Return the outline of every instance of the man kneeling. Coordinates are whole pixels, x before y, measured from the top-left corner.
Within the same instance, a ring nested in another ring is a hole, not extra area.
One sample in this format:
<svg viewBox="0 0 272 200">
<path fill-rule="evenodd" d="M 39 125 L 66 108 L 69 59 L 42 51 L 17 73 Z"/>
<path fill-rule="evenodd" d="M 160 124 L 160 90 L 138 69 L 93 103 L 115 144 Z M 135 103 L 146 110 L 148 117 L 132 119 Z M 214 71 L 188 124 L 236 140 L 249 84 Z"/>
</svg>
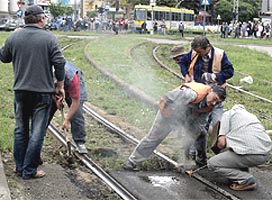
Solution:
<svg viewBox="0 0 272 200">
<path fill-rule="evenodd" d="M 256 186 L 255 178 L 249 173 L 249 167 L 254 167 L 264 163 L 268 160 L 272 145 L 271 140 L 261 123 L 256 116 L 248 112 L 243 105 L 236 105 L 230 110 L 225 112 L 222 117 L 217 143 L 217 147 L 220 149 L 224 149 L 224 152 L 214 156 L 208 160 L 208 168 L 213 171 L 227 178 L 233 182 L 230 186 L 231 189 L 236 190 L 253 190 Z"/>
</svg>

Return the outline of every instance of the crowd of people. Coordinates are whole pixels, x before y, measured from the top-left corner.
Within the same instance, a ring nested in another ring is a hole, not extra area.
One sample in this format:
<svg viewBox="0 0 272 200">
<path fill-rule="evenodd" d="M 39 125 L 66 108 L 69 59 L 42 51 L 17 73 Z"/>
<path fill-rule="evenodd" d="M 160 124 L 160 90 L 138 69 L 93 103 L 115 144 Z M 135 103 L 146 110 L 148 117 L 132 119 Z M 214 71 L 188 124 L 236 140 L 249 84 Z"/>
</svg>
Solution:
<svg viewBox="0 0 272 200">
<path fill-rule="evenodd" d="M 209 170 L 224 176 L 232 182 L 230 188 L 234 190 L 248 190 L 256 188 L 256 180 L 249 172 L 249 168 L 266 162 L 272 147 L 272 142 L 261 123 L 256 116 L 248 112 L 243 105 L 236 105 L 224 113 L 224 102 L 226 98 L 226 81 L 234 75 L 234 69 L 225 51 L 212 45 L 206 36 L 200 36 L 193 39 L 191 43 L 191 49 L 186 53 L 184 46 L 175 46 L 171 51 L 171 56 L 179 66 L 184 82 L 177 88 L 169 92 L 161 98 L 157 114 L 149 133 L 144 137 L 131 154 L 123 167 L 128 170 L 139 170 L 142 162 L 146 160 L 172 130 L 182 135 L 182 144 L 184 151 L 184 158 L 181 162 L 185 170 L 193 168 L 189 161 L 194 157 L 196 166 L 208 166 Z M 87 94 L 83 78 L 83 73 L 75 65 L 64 58 L 59 44 L 55 36 L 50 32 L 42 30 L 46 23 L 46 17 L 42 7 L 35 5 L 30 5 L 25 12 L 25 27 L 10 34 L 0 52 L 0 60 L 5 63 L 13 62 L 14 72 L 14 108 L 15 118 L 14 141 L 14 156 L 16 167 L 16 173 L 24 179 L 41 178 L 45 176 L 45 172 L 37 169 L 41 161 L 40 156 L 47 127 L 55 113 L 58 109 L 62 110 L 64 101 L 68 104 L 69 110 L 62 123 L 62 128 L 66 130 L 70 129 L 78 151 L 83 154 L 88 153 L 86 146 L 84 119 L 82 105 L 87 99 Z M 220 126 L 215 147 L 218 151 L 210 159 L 207 155 L 208 139 L 208 130 L 211 126 L 214 130 L 219 122 Z M 121 20 L 113 22 L 117 25 L 126 27 Z M 182 26 L 180 31 L 185 30 Z M 67 19 L 65 23 L 70 24 Z"/>
<path fill-rule="evenodd" d="M 74 20 L 69 16 L 65 16 L 67 17 L 59 17 L 49 20 L 48 24 L 48 28 L 51 30 L 57 30 L 66 32 L 67 31 L 78 31 L 76 32 L 83 31 L 98 31 L 96 32 L 103 31 L 112 31 L 116 32 L 116 30 L 121 31 L 125 31 L 129 29 L 128 19 L 126 18 L 122 18 L 122 17 L 114 19 L 106 19 L 99 17 L 89 17 L 79 18 Z"/>
<path fill-rule="evenodd" d="M 230 23 L 225 22 L 224 21 L 220 27 L 220 37 L 223 38 L 233 37 L 236 38 L 248 38 L 250 37 L 267 39 L 270 38 L 271 30 L 271 28 L 270 23 L 264 23 L 259 21 L 255 21 L 253 22 L 250 21 L 246 22 L 239 22 L 234 25 Z"/>
</svg>

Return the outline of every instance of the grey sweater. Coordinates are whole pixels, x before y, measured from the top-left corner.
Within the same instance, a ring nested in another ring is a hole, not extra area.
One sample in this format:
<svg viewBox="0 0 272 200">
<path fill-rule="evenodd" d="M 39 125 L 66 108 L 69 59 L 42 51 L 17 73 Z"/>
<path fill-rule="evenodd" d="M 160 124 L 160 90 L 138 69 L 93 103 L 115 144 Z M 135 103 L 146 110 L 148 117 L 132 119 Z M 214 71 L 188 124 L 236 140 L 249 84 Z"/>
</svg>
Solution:
<svg viewBox="0 0 272 200">
<path fill-rule="evenodd" d="M 56 38 L 53 34 L 42 29 L 34 25 L 27 25 L 27 26 L 10 34 L 6 41 L 4 46 L 0 50 L 0 60 L 5 63 L 13 62 L 14 77 L 14 81 L 13 90 L 20 90 L 37 92 L 46 93 L 52 93 L 55 91 L 53 77 L 52 67 L 54 66 L 55 70 L 55 75 L 58 81 L 64 80 L 65 70 L 64 71 L 65 59 L 61 52 L 60 46 Z"/>
</svg>

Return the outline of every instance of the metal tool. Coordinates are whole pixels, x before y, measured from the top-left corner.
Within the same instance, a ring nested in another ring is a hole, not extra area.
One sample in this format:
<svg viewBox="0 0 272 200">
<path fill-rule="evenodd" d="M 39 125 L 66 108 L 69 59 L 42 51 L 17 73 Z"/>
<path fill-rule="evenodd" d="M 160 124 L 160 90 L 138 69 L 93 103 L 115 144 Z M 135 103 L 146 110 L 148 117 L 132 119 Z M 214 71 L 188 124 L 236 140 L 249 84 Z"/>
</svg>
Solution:
<svg viewBox="0 0 272 200">
<path fill-rule="evenodd" d="M 69 133 L 65 128 L 64 130 L 64 134 L 66 142 L 67 148 L 67 154 L 70 158 L 72 154 L 71 149 L 71 139 Z M 64 117 L 64 107 L 63 107 L 60 109 L 62 118 L 62 123 L 63 123 L 65 118 Z"/>
<path fill-rule="evenodd" d="M 185 173 L 189 175 L 191 178 L 193 175 L 193 173 L 195 173 L 201 170 L 206 168 L 208 166 L 206 165 L 203 166 L 198 168 L 194 170 L 185 170 Z"/>
</svg>

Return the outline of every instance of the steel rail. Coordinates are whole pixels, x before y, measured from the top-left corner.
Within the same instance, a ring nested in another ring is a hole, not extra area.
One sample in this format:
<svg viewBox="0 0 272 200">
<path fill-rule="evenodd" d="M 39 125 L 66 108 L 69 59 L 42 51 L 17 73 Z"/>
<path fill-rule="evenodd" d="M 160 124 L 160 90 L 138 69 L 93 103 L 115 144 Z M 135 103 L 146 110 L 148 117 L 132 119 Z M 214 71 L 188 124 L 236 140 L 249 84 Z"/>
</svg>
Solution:
<svg viewBox="0 0 272 200">
<path fill-rule="evenodd" d="M 88 168 L 93 172 L 100 178 L 111 188 L 123 199 L 126 200 L 136 200 L 137 198 L 133 195 L 117 181 L 111 176 L 107 173 L 93 161 L 91 159 L 88 155 L 85 154 L 83 155 L 80 154 L 75 151 L 76 148 L 74 144 L 72 142 L 71 145 L 71 149 L 75 156 L 81 160 L 85 165 Z M 50 124 L 48 128 L 51 133 L 64 145 L 67 147 L 67 143 L 63 134 L 58 131 L 58 129 L 51 124 Z"/>
<path fill-rule="evenodd" d="M 227 86 L 235 90 L 246 94 L 252 96 L 261 100 L 265 102 L 271 103 L 272 105 L 272 100 L 265 98 L 255 94 L 242 89 L 237 86 L 232 85 L 228 83 L 227 82 Z M 159 47 L 160 49 L 160 46 L 158 46 L 154 48 L 152 53 L 153 57 L 158 64 L 162 67 L 167 70 L 171 73 L 175 75 L 177 77 L 183 80 L 184 80 L 183 76 L 180 75 L 176 72 L 171 69 L 160 61 L 156 55 L 156 52 Z"/>
<path fill-rule="evenodd" d="M 127 141 L 131 142 L 132 144 L 137 145 L 139 142 L 139 140 L 131 135 L 122 130 L 113 124 L 109 121 L 98 114 L 84 104 L 83 107 L 83 109 L 86 113 L 105 126 L 119 135 Z M 170 159 L 170 158 L 163 154 L 155 150 L 154 153 L 159 157 L 167 161 L 171 164 L 175 166 L 178 166 L 178 163 Z"/>
<path fill-rule="evenodd" d="M 112 131 L 116 133 L 126 140 L 136 145 L 139 143 L 139 140 L 135 138 L 121 129 L 110 122 L 106 119 L 101 116 L 95 112 L 90 108 L 84 104 L 83 107 L 83 109 L 86 113 L 97 121 L 105 126 Z M 220 194 L 229 199 L 233 200 L 237 200 L 241 199 L 236 196 L 221 188 L 207 180 L 199 175 L 195 174 L 193 174 L 192 177 L 197 180 L 208 186 L 216 192 L 220 193 Z M 179 167 L 178 163 L 171 159 L 165 155 L 155 150 L 154 153 L 156 155 L 167 162 L 177 167 L 178 165 Z"/>
</svg>

